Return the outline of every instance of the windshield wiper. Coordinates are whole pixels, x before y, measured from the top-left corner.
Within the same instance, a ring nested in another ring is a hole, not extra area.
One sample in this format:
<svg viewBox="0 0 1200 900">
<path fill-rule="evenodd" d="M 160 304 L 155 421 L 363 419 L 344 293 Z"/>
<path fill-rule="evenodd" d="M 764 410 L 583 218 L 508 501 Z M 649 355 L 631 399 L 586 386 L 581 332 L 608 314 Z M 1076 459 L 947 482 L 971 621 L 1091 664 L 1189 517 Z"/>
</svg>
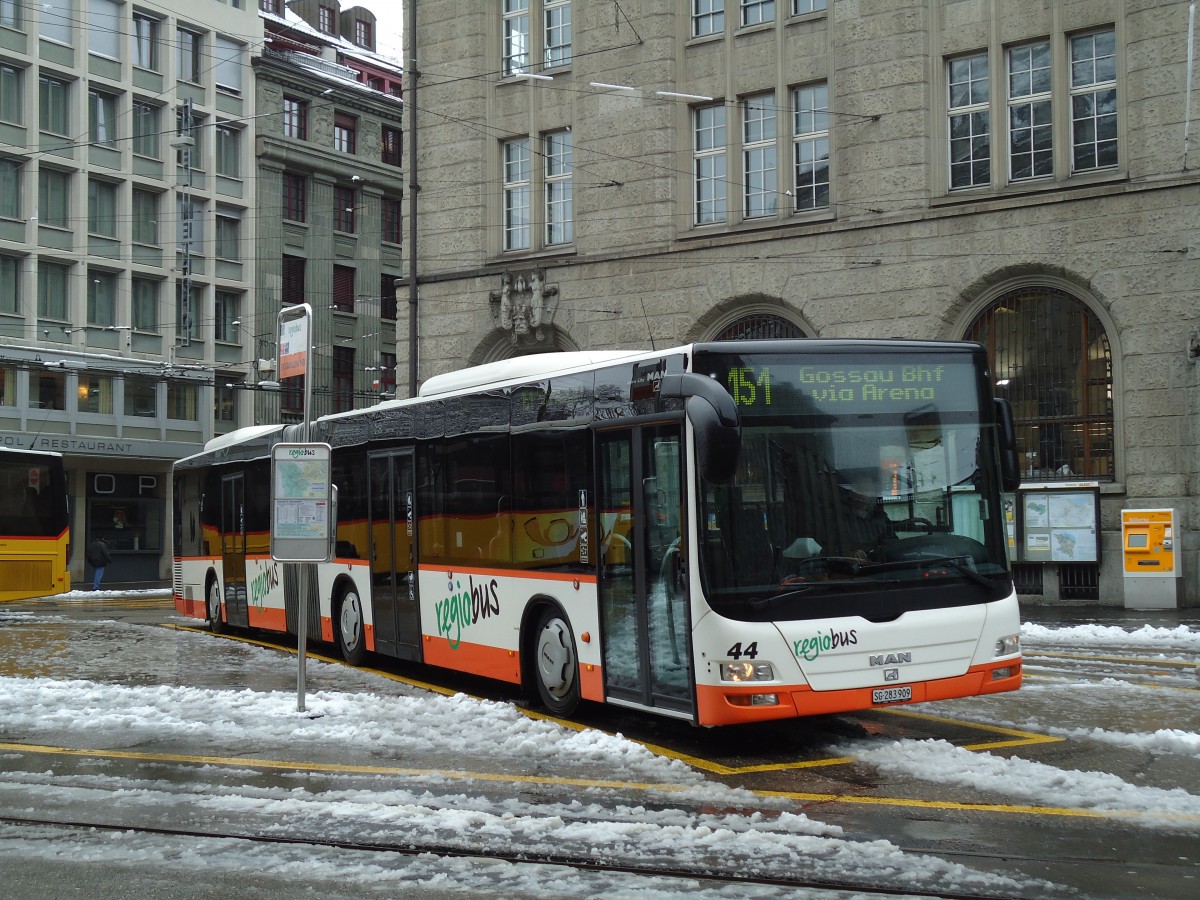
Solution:
<svg viewBox="0 0 1200 900">
<path fill-rule="evenodd" d="M 995 586 L 994 582 L 974 568 L 970 557 L 962 556 L 932 556 L 913 559 L 900 560 L 882 563 L 866 563 L 861 566 L 860 571 L 864 573 L 870 573 L 911 568 L 922 569 L 941 566 L 951 568 L 975 584 L 989 591 L 994 590 Z"/>
</svg>

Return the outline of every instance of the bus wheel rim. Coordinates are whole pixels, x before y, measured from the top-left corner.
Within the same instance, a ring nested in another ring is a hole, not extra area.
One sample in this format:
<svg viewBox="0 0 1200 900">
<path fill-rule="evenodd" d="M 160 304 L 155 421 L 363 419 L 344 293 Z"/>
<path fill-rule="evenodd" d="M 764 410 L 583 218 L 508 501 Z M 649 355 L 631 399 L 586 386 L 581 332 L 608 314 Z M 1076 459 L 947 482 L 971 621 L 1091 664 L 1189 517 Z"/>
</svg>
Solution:
<svg viewBox="0 0 1200 900">
<path fill-rule="evenodd" d="M 552 696 L 560 699 L 566 696 L 573 686 L 574 656 L 570 635 L 566 625 L 561 619 L 554 618 L 546 622 L 540 634 L 537 652 L 537 666 L 541 683 Z"/>
</svg>

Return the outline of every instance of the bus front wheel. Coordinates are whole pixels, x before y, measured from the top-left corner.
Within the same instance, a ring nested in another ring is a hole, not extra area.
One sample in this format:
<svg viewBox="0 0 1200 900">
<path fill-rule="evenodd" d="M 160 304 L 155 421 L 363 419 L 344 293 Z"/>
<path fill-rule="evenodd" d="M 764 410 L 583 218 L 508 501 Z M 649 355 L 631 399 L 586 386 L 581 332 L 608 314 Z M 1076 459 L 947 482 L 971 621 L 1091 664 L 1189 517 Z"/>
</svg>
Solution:
<svg viewBox="0 0 1200 900">
<path fill-rule="evenodd" d="M 210 580 L 207 593 L 207 612 L 210 629 L 214 634 L 220 634 L 226 632 L 226 624 L 222 621 L 221 612 L 222 598 L 218 579 L 214 577 Z"/>
<path fill-rule="evenodd" d="M 352 589 L 346 591 L 342 598 L 337 619 L 337 641 L 340 652 L 344 660 L 351 665 L 361 665 L 366 658 L 364 615 L 361 599 L 356 590 Z"/>
<path fill-rule="evenodd" d="M 578 662 L 574 639 L 569 626 L 557 611 L 551 609 L 543 613 L 540 619 L 535 640 L 535 664 L 538 693 L 542 703 L 551 712 L 557 715 L 568 715 L 576 709 L 580 700 L 580 692 L 578 680 Z"/>
</svg>

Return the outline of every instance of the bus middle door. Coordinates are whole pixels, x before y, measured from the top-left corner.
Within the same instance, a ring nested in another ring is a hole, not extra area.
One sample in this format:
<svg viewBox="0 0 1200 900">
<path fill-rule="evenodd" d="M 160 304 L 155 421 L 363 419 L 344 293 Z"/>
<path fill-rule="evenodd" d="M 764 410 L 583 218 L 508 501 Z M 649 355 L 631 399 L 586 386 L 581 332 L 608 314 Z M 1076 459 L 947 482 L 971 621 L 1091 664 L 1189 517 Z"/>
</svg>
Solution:
<svg viewBox="0 0 1200 900">
<path fill-rule="evenodd" d="M 246 551 L 247 547 L 244 474 L 240 472 L 222 478 L 221 495 L 221 536 L 225 613 L 229 625 L 248 627 L 248 615 L 246 575 Z"/>
<path fill-rule="evenodd" d="M 414 458 L 411 450 L 369 457 L 370 490 L 370 554 L 376 646 L 380 652 L 408 660 L 420 660 L 419 610 L 417 600 L 416 553 L 415 540 L 416 526 Z"/>
<path fill-rule="evenodd" d="M 600 586 L 601 618 L 604 629 L 604 667 L 607 695 L 613 700 L 687 714 L 693 710 L 688 592 L 686 580 L 687 538 L 681 426 L 658 424 L 598 435 L 601 532 Z"/>
</svg>

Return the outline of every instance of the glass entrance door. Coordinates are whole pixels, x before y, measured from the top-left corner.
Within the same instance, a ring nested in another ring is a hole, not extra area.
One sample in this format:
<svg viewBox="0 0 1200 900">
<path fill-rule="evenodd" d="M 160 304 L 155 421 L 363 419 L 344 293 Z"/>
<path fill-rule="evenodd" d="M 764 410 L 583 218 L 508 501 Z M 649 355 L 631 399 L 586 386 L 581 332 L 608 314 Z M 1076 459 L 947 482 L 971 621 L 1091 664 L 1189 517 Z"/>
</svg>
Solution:
<svg viewBox="0 0 1200 900">
<path fill-rule="evenodd" d="M 606 690 L 609 697 L 647 706 L 690 712 L 693 705 L 687 575 L 687 545 L 681 428 L 677 425 L 655 425 L 599 435 L 600 495 L 598 499 L 601 530 L 600 586 Z"/>
<path fill-rule="evenodd" d="M 369 503 L 372 593 L 376 646 L 380 652 L 406 659 L 418 660 L 420 656 L 415 544 L 415 526 L 414 459 L 411 451 L 370 457 L 369 463 L 370 491 Z"/>
</svg>

